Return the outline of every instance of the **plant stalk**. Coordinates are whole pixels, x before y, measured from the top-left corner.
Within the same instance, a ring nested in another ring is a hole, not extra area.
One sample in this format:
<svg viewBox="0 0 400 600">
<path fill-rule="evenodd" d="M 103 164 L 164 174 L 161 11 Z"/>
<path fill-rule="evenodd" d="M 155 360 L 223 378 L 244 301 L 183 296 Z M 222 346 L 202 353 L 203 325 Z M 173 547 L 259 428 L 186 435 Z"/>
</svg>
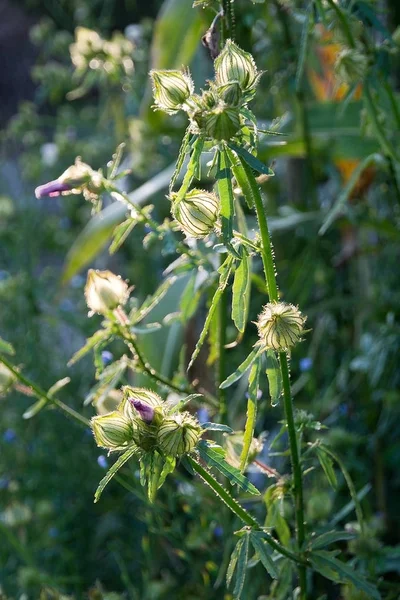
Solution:
<svg viewBox="0 0 400 600">
<path fill-rule="evenodd" d="M 287 354 L 281 351 L 279 354 L 284 393 L 284 407 L 288 432 L 294 485 L 293 490 L 295 502 L 296 532 L 298 548 L 301 553 L 305 538 L 303 488 L 299 451 L 293 413 L 293 402 L 291 392 Z M 251 169 L 243 159 L 239 157 L 247 178 L 257 216 L 261 236 L 262 246 L 261 254 L 270 301 L 275 303 L 280 299 L 277 285 L 273 253 L 267 220 L 260 191 L 257 182 Z M 306 600 L 307 596 L 306 585 L 306 572 L 304 564 L 299 566 L 300 600 Z"/>
</svg>

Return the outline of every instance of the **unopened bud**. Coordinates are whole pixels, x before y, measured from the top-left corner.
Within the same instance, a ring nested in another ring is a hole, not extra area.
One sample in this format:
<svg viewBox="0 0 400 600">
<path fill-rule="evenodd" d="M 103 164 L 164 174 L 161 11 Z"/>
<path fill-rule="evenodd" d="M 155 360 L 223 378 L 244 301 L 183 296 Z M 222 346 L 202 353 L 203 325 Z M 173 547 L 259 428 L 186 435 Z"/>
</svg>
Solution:
<svg viewBox="0 0 400 600">
<path fill-rule="evenodd" d="M 253 58 L 251 54 L 244 51 L 231 40 L 227 40 L 224 48 L 214 63 L 216 74 L 216 79 L 219 84 L 227 84 L 234 81 L 239 83 L 241 90 L 247 94 L 254 94 L 260 76 L 258 72 Z"/>
<path fill-rule="evenodd" d="M 16 380 L 16 376 L 7 366 L 0 362 L 0 396 L 5 395 L 11 389 L 13 385 Z"/>
<path fill-rule="evenodd" d="M 97 199 L 102 187 L 103 181 L 103 177 L 98 171 L 94 171 L 89 165 L 81 161 L 80 157 L 76 157 L 75 164 L 70 167 L 55 180 L 47 183 L 36 188 L 35 192 L 36 198 L 51 197 L 62 195 L 76 194 L 83 193 L 86 199 L 91 201 L 95 198 Z"/>
<path fill-rule="evenodd" d="M 174 457 L 180 456 L 193 450 L 200 439 L 202 430 L 197 420 L 190 413 L 185 412 L 176 414 L 172 417 L 165 419 L 159 429 L 157 439 L 158 445 L 164 454 Z"/>
<path fill-rule="evenodd" d="M 129 401 L 135 409 L 139 415 L 142 420 L 148 424 L 152 422 L 154 417 L 155 412 L 153 407 L 139 399 L 135 398 L 129 398 Z"/>
<path fill-rule="evenodd" d="M 287 350 L 299 342 L 304 331 L 304 324 L 306 319 L 295 305 L 282 302 L 273 302 L 265 305 L 258 319 L 257 324 L 258 332 L 260 339 L 259 343 L 263 348 L 281 351 Z"/>
<path fill-rule="evenodd" d="M 217 107 L 205 114 L 204 124 L 205 130 L 207 136 L 216 140 L 230 140 L 239 130 L 241 126 L 240 116 L 238 108 L 226 107 L 224 103 L 220 103 Z"/>
<path fill-rule="evenodd" d="M 219 98 L 227 105 L 231 107 L 238 107 L 242 98 L 242 93 L 239 82 L 235 81 L 231 82 L 220 86 L 219 85 L 216 91 Z"/>
<path fill-rule="evenodd" d="M 191 78 L 189 74 L 178 70 L 152 70 L 150 73 L 153 85 L 153 94 L 156 106 L 160 109 L 170 114 L 174 113 L 181 109 L 194 90 L 194 86 Z"/>
<path fill-rule="evenodd" d="M 350 85 L 363 79 L 366 74 L 368 66 L 368 57 L 357 49 L 349 48 L 344 48 L 337 56 L 334 67 L 335 73 L 338 79 L 342 82 Z"/>
<path fill-rule="evenodd" d="M 106 314 L 119 306 L 126 304 L 129 296 L 129 288 L 127 282 L 120 277 L 107 270 L 103 271 L 90 269 L 88 272 L 87 281 L 85 288 L 85 296 L 87 304 L 92 313 Z"/>
<path fill-rule="evenodd" d="M 111 450 L 117 450 L 124 446 L 129 442 L 133 442 L 133 430 L 131 421 L 119 411 L 115 411 L 106 415 L 96 416 L 91 419 L 91 425 L 94 435 L 96 443 L 99 447 L 105 448 Z"/>
<path fill-rule="evenodd" d="M 218 219 L 220 206 L 218 197 L 214 194 L 200 189 L 193 189 L 185 195 L 184 199 L 178 203 L 172 204 L 172 214 L 187 237 L 204 238 L 212 232 Z"/>
</svg>

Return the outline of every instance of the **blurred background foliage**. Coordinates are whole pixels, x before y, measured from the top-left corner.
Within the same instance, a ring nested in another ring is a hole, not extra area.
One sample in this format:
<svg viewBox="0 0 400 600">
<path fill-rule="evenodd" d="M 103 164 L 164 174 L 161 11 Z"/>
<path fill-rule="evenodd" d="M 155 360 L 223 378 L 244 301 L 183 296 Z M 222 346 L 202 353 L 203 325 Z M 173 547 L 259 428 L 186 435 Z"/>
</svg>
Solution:
<svg viewBox="0 0 400 600">
<path fill-rule="evenodd" d="M 339 3 L 358 53 L 339 55 L 349 38 L 334 2 L 235 0 L 236 40 L 254 54 L 258 67 L 265 71 L 253 110 L 264 128 L 276 127 L 288 137 L 262 136 L 260 158 L 274 164 L 276 176 L 263 185 L 275 246 L 280 286 L 287 301 L 298 303 L 309 319 L 310 332 L 291 363 L 295 402 L 329 428 L 326 434 L 333 448 L 344 458 L 358 490 L 364 490 L 363 505 L 367 518 L 367 535 L 347 552 L 371 574 L 387 574 L 388 598 L 398 598 L 400 518 L 398 504 L 400 489 L 400 371 L 397 364 L 400 346 L 398 262 L 400 205 L 399 4 L 392 1 L 352 0 Z M 171 258 L 168 243 L 142 246 L 142 224 L 135 229 L 117 255 L 107 253 L 114 227 L 123 220 L 125 207 L 111 201 L 95 216 L 80 197 L 34 200 L 34 186 L 55 178 L 79 156 L 94 168 L 104 167 L 119 142 L 127 143 L 123 167 L 133 169 L 122 185 L 139 202 L 151 202 L 159 221 L 169 216 L 165 194 L 185 126 L 180 116 L 167 119 L 151 110 L 151 94 L 147 74 L 150 68 L 176 68 L 189 63 L 197 86 L 212 75 L 212 60 L 199 41 L 210 25 L 219 3 L 206 0 L 193 9 L 189 0 L 101 0 L 2 0 L 0 38 L 1 154 L 0 189 L 0 335 L 15 346 L 23 371 L 45 388 L 68 374 L 72 380 L 60 393 L 61 398 L 90 417 L 94 410 L 82 403 L 96 379 L 89 359 L 66 369 L 70 356 L 96 328 L 96 318 L 89 320 L 83 294 L 87 266 L 110 269 L 130 280 L 140 301 L 155 290 Z M 1 400 L 0 447 L 0 591 L 4 598 L 177 599 L 223 598 L 223 574 L 231 549 L 232 519 L 222 510 L 216 515 L 213 495 L 199 483 L 177 478 L 166 483 L 155 506 L 150 508 L 140 486 L 112 486 L 100 504 L 93 506 L 93 492 L 108 462 L 94 444 L 90 433 L 51 409 L 28 421 L 21 418 L 30 401 L 15 392 Z M 205 314 L 201 310 L 185 329 L 175 321 L 140 341 L 148 357 L 165 375 L 174 372 L 182 340 L 191 345 Z M 306 499 L 308 523 L 340 520 L 346 496 L 344 481 L 334 493 L 316 473 L 310 472 Z M 279 430 L 280 408 L 270 409 L 267 393 L 260 403 L 259 433 L 268 432 L 262 460 L 279 470 L 283 459 L 269 455 L 269 444 Z M 235 430 L 244 427 L 243 392 L 240 386 L 229 399 L 229 423 Z M 169 291 L 153 321 L 176 311 L 183 283 Z M 254 331 L 247 332 L 241 345 L 229 351 L 232 368 L 244 358 L 254 342 Z M 251 314 L 256 315 L 265 297 L 264 285 L 254 275 Z M 315 583 L 325 598 L 362 599 L 353 589 L 329 590 Z M 256 566 L 247 591 L 250 600 L 262 592 L 263 572 Z M 197 377 L 210 382 L 210 367 L 200 365 Z M 288 598 L 277 586 L 270 598 Z M 116 344 L 111 350 L 119 358 L 124 350 Z"/>
</svg>

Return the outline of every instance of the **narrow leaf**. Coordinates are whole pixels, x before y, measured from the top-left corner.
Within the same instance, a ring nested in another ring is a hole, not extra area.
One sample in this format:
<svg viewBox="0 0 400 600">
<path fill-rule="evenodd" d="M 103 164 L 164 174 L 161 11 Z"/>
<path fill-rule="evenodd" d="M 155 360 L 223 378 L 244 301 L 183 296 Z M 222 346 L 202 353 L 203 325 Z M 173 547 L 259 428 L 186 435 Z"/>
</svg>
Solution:
<svg viewBox="0 0 400 600">
<path fill-rule="evenodd" d="M 134 325 L 144 319 L 160 302 L 164 297 L 169 289 L 176 281 L 176 277 L 172 276 L 167 278 L 157 289 L 154 294 L 148 297 L 137 311 L 131 318 L 131 324 Z"/>
<path fill-rule="evenodd" d="M 71 379 L 68 377 L 66 377 L 59 380 L 50 387 L 47 393 L 49 397 L 53 397 L 58 391 L 70 383 Z"/>
<path fill-rule="evenodd" d="M 231 555 L 230 561 L 228 566 L 226 578 L 227 587 L 229 587 L 231 583 L 234 573 L 236 569 L 240 549 L 244 541 L 243 538 L 240 538 L 237 543 Z"/>
<path fill-rule="evenodd" d="M 193 180 L 196 176 L 199 166 L 201 158 L 201 154 L 204 146 L 204 139 L 199 137 L 194 141 L 192 148 L 192 153 L 188 163 L 186 173 L 182 182 L 182 184 L 174 199 L 174 202 L 177 203 L 181 202 L 184 198 Z"/>
<path fill-rule="evenodd" d="M 254 347 L 252 351 L 233 373 L 225 380 L 220 384 L 220 388 L 224 389 L 229 387 L 241 378 L 247 371 L 262 352 L 262 350 L 258 347 Z"/>
<path fill-rule="evenodd" d="M 209 422 L 206 422 L 201 425 L 204 430 L 213 431 L 217 431 L 226 433 L 231 434 L 233 433 L 233 429 L 226 425 L 222 424 Z"/>
<path fill-rule="evenodd" d="M 259 495 L 260 493 L 254 485 L 245 477 L 242 474 L 238 469 L 227 463 L 221 451 L 224 453 L 223 449 L 214 444 L 212 446 L 207 440 L 202 440 L 198 443 L 197 448 L 202 459 L 210 466 L 214 467 L 221 473 L 228 478 L 233 485 L 237 485 L 242 489 L 247 492 L 254 495 Z"/>
<path fill-rule="evenodd" d="M 278 573 L 270 554 L 268 544 L 260 539 L 260 536 L 255 532 L 251 532 L 250 537 L 250 541 L 258 557 L 266 570 L 273 579 L 278 579 Z"/>
<path fill-rule="evenodd" d="M 11 355 L 15 355 L 15 351 L 12 345 L 11 344 L 0 337 L 0 352 Z"/>
<path fill-rule="evenodd" d="M 216 176 L 218 185 L 218 189 L 221 205 L 220 213 L 222 232 L 222 237 L 225 245 L 230 246 L 233 235 L 234 202 L 232 184 L 232 175 L 230 167 L 231 165 L 228 154 L 224 148 L 218 152 L 218 168 Z"/>
<path fill-rule="evenodd" d="M 169 193 L 171 193 L 182 168 L 186 155 L 189 149 L 190 141 L 190 128 L 188 127 L 184 135 L 180 148 L 175 168 L 173 175 L 172 175 L 169 187 Z"/>
<path fill-rule="evenodd" d="M 241 545 L 239 549 L 237 562 L 236 565 L 236 569 L 235 586 L 233 591 L 235 598 L 240 599 L 242 596 L 246 575 L 247 565 L 248 560 L 249 542 L 249 535 L 247 532 L 241 539 L 243 543 Z"/>
<path fill-rule="evenodd" d="M 113 234 L 113 240 L 109 248 L 109 252 L 111 255 L 117 252 L 121 247 L 135 226 L 138 222 L 138 220 L 131 217 L 121 223 L 115 227 Z"/>
<path fill-rule="evenodd" d="M 164 483 L 167 476 L 175 470 L 176 462 L 176 457 L 166 456 L 164 458 L 165 461 L 159 478 L 157 490 L 158 489 L 162 488 L 161 487 Z"/>
<path fill-rule="evenodd" d="M 169 416 L 170 415 L 180 411 L 191 401 L 197 398 L 204 397 L 202 396 L 204 395 L 195 393 L 189 395 L 181 400 L 177 403 L 172 406 L 168 411 Z"/>
<path fill-rule="evenodd" d="M 317 446 L 316 448 L 317 456 L 321 465 L 321 466 L 324 471 L 329 483 L 333 489 L 337 489 L 337 480 L 335 472 L 333 466 L 333 461 L 321 448 Z"/>
<path fill-rule="evenodd" d="M 245 329 L 248 297 L 250 288 L 250 259 L 246 250 L 242 246 L 241 251 L 242 258 L 235 270 L 232 291 L 232 318 L 239 332 L 243 333 Z"/>
<path fill-rule="evenodd" d="M 355 534 L 347 531 L 329 531 L 318 536 L 312 537 L 310 541 L 309 546 L 312 550 L 320 549 L 339 541 L 354 539 L 356 537 Z"/>
<path fill-rule="evenodd" d="M 300 89 L 306 60 L 308 49 L 308 45 L 310 29 L 310 22 L 311 10 L 313 5 L 312 2 L 308 5 L 306 12 L 300 40 L 299 57 L 297 66 L 295 82 L 295 87 L 297 93 Z"/>
<path fill-rule="evenodd" d="M 76 352 L 72 357 L 67 364 L 68 368 L 74 364 L 90 351 L 96 347 L 99 344 L 105 341 L 109 337 L 112 335 L 109 329 L 103 329 L 98 331 L 94 335 L 87 339 L 85 345 Z"/>
<path fill-rule="evenodd" d="M 252 154 L 242 147 L 238 146 L 233 143 L 229 143 L 228 146 L 237 154 L 242 157 L 251 168 L 260 173 L 265 175 L 272 176 L 275 174 L 269 167 L 264 164 L 257 158 Z"/>
<path fill-rule="evenodd" d="M 46 398 L 41 398 L 36 402 L 29 407 L 23 414 L 23 418 L 27 420 L 31 418 L 37 414 L 46 406 L 48 402 Z"/>
<path fill-rule="evenodd" d="M 240 469 L 242 473 L 247 465 L 250 448 L 253 440 L 257 414 L 258 392 L 259 388 L 260 366 L 260 360 L 258 359 L 252 365 L 249 377 L 248 399 L 247 408 L 247 413 L 245 429 L 243 439 L 243 446 L 240 459 Z"/>
<path fill-rule="evenodd" d="M 381 596 L 376 587 L 371 584 L 361 575 L 354 570 L 354 568 L 337 559 L 329 552 L 321 550 L 320 551 L 310 553 L 309 558 L 314 569 L 329 579 L 338 583 L 345 583 L 350 582 L 358 589 L 366 593 L 369 599 L 380 600 Z"/>
<path fill-rule="evenodd" d="M 139 449 L 136 445 L 133 445 L 124 452 L 112 466 L 107 473 L 105 477 L 101 480 L 95 493 L 94 502 L 98 502 L 104 490 L 107 485 L 118 471 L 133 455 L 137 453 Z"/>
<path fill-rule="evenodd" d="M 274 407 L 278 404 L 283 388 L 281 373 L 280 369 L 279 362 L 274 351 L 269 349 L 266 354 L 266 373 L 268 380 L 269 387 L 269 391 L 271 402 L 272 407 Z"/>
</svg>

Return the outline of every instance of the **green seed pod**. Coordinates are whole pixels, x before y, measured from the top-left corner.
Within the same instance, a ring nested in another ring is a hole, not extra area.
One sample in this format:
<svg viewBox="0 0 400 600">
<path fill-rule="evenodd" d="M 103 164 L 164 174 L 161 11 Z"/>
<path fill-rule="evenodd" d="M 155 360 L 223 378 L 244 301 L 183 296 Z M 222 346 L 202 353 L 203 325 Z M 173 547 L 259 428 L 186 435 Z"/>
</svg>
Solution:
<svg viewBox="0 0 400 600">
<path fill-rule="evenodd" d="M 183 200 L 178 203 L 172 204 L 172 214 L 182 230 L 187 237 L 204 238 L 212 232 L 218 218 L 220 205 L 218 197 L 214 194 L 200 189 L 194 189 L 187 193 Z"/>
<path fill-rule="evenodd" d="M 0 363 L 0 396 L 4 395 L 11 390 L 13 385 L 16 380 L 16 377 L 13 372 L 8 369 L 3 363 Z"/>
<path fill-rule="evenodd" d="M 149 72 L 153 85 L 153 94 L 155 101 L 155 105 L 160 109 L 169 114 L 173 114 L 182 108 L 184 104 L 194 91 L 194 86 L 191 78 L 189 74 L 178 70 L 153 70 Z"/>
<path fill-rule="evenodd" d="M 304 324 L 306 319 L 295 305 L 282 302 L 273 302 L 265 305 L 256 323 L 260 340 L 259 344 L 266 349 L 271 349 L 279 351 L 284 351 L 289 349 L 301 340 L 301 336 L 304 330 Z"/>
<path fill-rule="evenodd" d="M 133 429 L 131 421 L 127 418 L 119 411 L 115 411 L 106 415 L 96 416 L 91 419 L 91 427 L 93 431 L 96 443 L 100 447 L 111 450 L 117 450 L 122 448 L 127 445 L 127 443 L 133 441 Z"/>
<path fill-rule="evenodd" d="M 239 131 L 241 124 L 239 110 L 236 108 L 227 107 L 222 103 L 211 111 L 207 112 L 205 115 L 205 131 L 207 136 L 216 140 L 229 140 Z"/>
<path fill-rule="evenodd" d="M 231 107 L 235 107 L 239 106 L 242 98 L 242 93 L 239 82 L 235 81 L 230 82 L 230 83 L 219 86 L 216 90 L 218 97 L 227 105 Z"/>
<path fill-rule="evenodd" d="M 260 76 L 258 72 L 253 58 L 251 54 L 244 51 L 231 40 L 227 40 L 224 48 L 214 63 L 216 74 L 216 82 L 221 85 L 236 81 L 238 82 L 243 92 L 253 95 Z"/>
<path fill-rule="evenodd" d="M 338 79 L 342 82 L 351 85 L 356 82 L 363 80 L 366 74 L 368 66 L 368 57 L 357 49 L 345 48 L 337 55 L 334 67 L 335 73 Z"/>
<path fill-rule="evenodd" d="M 88 272 L 87 281 L 85 288 L 85 296 L 87 304 L 92 313 L 106 314 L 121 305 L 126 304 L 129 296 L 129 290 L 127 282 L 120 277 L 107 270 L 103 271 L 90 269 Z"/>
<path fill-rule="evenodd" d="M 201 428 L 197 420 L 189 412 L 184 412 L 165 419 L 158 432 L 157 441 L 159 447 L 163 453 L 169 456 L 176 457 L 192 451 L 201 437 Z"/>
</svg>

